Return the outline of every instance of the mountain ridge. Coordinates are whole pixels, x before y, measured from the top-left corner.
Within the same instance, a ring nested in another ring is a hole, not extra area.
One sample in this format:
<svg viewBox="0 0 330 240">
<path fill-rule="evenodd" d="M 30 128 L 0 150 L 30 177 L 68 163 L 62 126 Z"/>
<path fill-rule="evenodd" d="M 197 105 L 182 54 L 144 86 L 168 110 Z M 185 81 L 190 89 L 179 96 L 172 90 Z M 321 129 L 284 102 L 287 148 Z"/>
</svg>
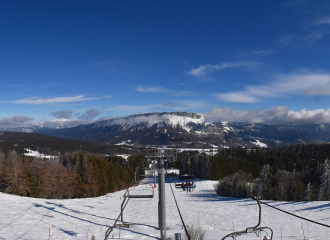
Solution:
<svg viewBox="0 0 330 240">
<path fill-rule="evenodd" d="M 180 112 L 158 112 L 154 113 L 136 114 L 125 117 L 113 118 L 89 124 L 80 125 L 75 127 L 56 129 L 44 129 L 38 130 L 35 132 L 57 137 L 101 143 L 118 144 L 137 147 L 147 145 L 174 145 L 184 147 L 204 147 L 208 148 L 215 147 L 225 148 L 234 146 L 238 146 L 251 148 L 256 147 L 274 147 L 284 145 L 300 143 L 326 143 L 330 142 L 330 124 L 326 123 L 289 123 L 283 124 L 261 123 L 233 122 L 226 122 L 222 121 L 212 122 L 207 121 L 204 115 L 198 113 Z"/>
</svg>

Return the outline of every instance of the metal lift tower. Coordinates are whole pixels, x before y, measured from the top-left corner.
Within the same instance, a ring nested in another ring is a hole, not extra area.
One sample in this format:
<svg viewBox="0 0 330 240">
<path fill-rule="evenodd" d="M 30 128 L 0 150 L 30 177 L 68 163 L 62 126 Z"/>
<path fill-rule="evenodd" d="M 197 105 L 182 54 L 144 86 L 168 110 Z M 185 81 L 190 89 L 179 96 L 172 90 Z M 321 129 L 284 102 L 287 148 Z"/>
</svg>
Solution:
<svg viewBox="0 0 330 240">
<path fill-rule="evenodd" d="M 177 152 L 172 149 L 165 146 L 163 147 L 155 147 L 153 152 L 153 150 L 149 151 L 156 153 L 153 155 L 148 154 L 147 158 L 150 162 L 154 164 L 157 162 L 158 166 L 158 183 L 159 193 L 158 214 L 158 224 L 160 232 L 161 238 L 161 240 L 166 240 L 166 214 L 165 193 L 165 162 L 174 161 L 176 160 L 176 153 Z"/>
</svg>

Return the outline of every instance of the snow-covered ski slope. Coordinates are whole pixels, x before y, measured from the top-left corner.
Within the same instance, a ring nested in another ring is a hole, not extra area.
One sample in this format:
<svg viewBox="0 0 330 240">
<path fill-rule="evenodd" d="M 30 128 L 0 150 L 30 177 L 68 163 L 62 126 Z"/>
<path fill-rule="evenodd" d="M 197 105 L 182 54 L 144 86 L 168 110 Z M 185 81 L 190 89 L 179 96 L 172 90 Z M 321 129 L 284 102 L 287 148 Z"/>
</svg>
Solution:
<svg viewBox="0 0 330 240">
<path fill-rule="evenodd" d="M 72 239 L 90 239 L 94 235 L 97 240 L 104 240 L 106 226 L 112 225 L 119 214 L 123 195 L 125 190 L 95 198 L 64 200 L 53 200 L 22 197 L 0 193 L 0 207 L 1 211 L 0 218 L 0 239 L 57 239 L 61 240 Z M 258 206 L 254 200 L 228 198 L 217 196 L 214 190 L 215 181 L 202 181 L 197 181 L 197 190 L 190 194 L 174 187 L 174 192 L 183 217 L 186 223 L 200 225 L 206 230 L 206 239 L 220 239 L 232 231 L 242 230 L 256 225 L 258 221 Z M 156 187 L 154 198 L 150 200 L 146 199 L 130 199 L 124 213 L 124 220 L 137 224 L 127 229 L 115 229 L 109 238 L 118 238 L 120 233 L 121 239 L 159 239 L 158 220 L 158 192 Z M 271 227 L 274 231 L 274 239 L 281 239 L 281 231 L 283 239 L 304 239 L 302 227 L 303 227 L 306 239 L 330 239 L 330 229 L 304 221 L 262 205 L 262 226 Z M 306 218 L 321 222 L 330 225 L 330 202 L 280 202 L 266 201 L 275 206 Z M 183 233 L 183 227 L 174 201 L 169 183 L 166 183 L 167 233 L 167 239 L 174 239 L 174 234 L 179 232 Z M 237 239 L 261 239 L 254 234 L 237 237 Z M 153 182 L 152 178 L 145 180 Z M 131 192 L 134 193 L 134 187 Z"/>
</svg>

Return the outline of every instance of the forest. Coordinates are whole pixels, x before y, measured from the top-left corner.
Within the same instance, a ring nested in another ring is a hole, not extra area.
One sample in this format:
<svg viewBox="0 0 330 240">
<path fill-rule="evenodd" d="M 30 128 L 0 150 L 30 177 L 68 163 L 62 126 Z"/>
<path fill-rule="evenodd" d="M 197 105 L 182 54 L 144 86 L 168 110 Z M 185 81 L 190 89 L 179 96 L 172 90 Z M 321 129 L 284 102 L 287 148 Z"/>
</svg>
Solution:
<svg viewBox="0 0 330 240">
<path fill-rule="evenodd" d="M 245 197 L 252 196 L 267 200 L 296 201 L 330 200 L 330 163 L 327 159 L 330 155 L 330 144 L 300 144 L 276 148 L 248 149 L 240 147 L 221 149 L 214 155 L 196 152 L 182 152 L 178 154 L 178 161 L 169 164 L 170 167 L 180 168 L 180 174 L 190 173 L 199 178 L 220 181 L 216 190 L 219 195 L 235 197 Z M 61 199 L 95 197 L 126 188 L 135 174 L 135 168 L 144 159 L 144 155 L 132 155 L 127 160 L 114 155 L 95 154 L 80 151 L 64 153 L 50 159 L 44 159 L 33 157 L 29 157 L 12 150 L 5 153 L 0 151 L 0 191 L 7 193 L 31 197 Z"/>
<path fill-rule="evenodd" d="M 75 198 L 94 197 L 102 195 L 122 189 L 128 186 L 134 175 L 135 171 L 135 166 L 139 164 L 144 156 L 138 155 L 130 157 L 127 161 L 121 157 L 98 155 L 88 153 L 76 152 L 63 154 L 50 159 L 44 159 L 33 157 L 29 157 L 19 154 L 15 151 L 9 151 L 6 155 L 0 151 L 0 190 L 6 193 L 32 197 L 52 199 L 66 199 Z"/>
<path fill-rule="evenodd" d="M 330 157 L 330 144 L 300 144 L 276 148 L 254 149 L 249 149 L 238 147 L 225 149 L 221 149 L 213 156 L 187 152 L 181 154 L 180 172 L 185 173 L 190 173 L 199 178 L 214 180 L 219 180 L 217 191 L 219 195 L 235 197 L 243 197 L 252 196 L 267 200 L 296 201 L 330 200 L 330 162 L 326 160 Z"/>
</svg>

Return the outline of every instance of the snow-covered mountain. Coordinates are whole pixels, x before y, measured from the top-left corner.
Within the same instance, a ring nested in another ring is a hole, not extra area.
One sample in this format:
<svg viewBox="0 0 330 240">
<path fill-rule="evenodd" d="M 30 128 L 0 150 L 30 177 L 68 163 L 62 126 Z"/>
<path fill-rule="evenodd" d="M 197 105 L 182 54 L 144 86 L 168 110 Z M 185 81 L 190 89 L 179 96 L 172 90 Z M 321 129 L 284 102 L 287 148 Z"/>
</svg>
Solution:
<svg viewBox="0 0 330 240">
<path fill-rule="evenodd" d="M 310 124 L 306 123 L 288 124 L 274 124 L 231 122 L 208 122 L 202 114 L 183 112 L 164 112 L 160 113 L 149 113 L 132 115 L 127 117 L 114 118 L 90 124 L 80 125 L 75 127 L 58 129 L 41 129 L 33 131 L 57 137 L 95 142 L 121 145 L 125 145 L 129 147 L 151 145 L 171 145 L 183 147 L 204 147 L 202 148 L 221 147 L 226 148 L 231 146 L 262 147 L 301 143 L 330 143 L 330 124 Z"/>
</svg>

